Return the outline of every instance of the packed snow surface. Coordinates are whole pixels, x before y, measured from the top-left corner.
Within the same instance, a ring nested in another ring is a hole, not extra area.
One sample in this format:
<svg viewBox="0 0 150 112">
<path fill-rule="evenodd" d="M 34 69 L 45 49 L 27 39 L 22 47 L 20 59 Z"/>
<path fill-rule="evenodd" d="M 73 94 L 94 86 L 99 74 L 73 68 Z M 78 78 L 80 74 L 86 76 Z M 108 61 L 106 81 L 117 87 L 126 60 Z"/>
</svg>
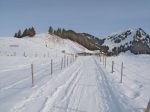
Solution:
<svg viewBox="0 0 150 112">
<path fill-rule="evenodd" d="M 144 112 L 149 100 L 150 96 L 150 76 L 149 72 L 150 64 L 150 55 L 134 55 L 130 53 L 120 54 L 119 56 L 111 57 L 107 57 L 106 68 L 103 63 L 103 57 L 95 56 L 79 56 L 76 58 L 71 54 L 75 54 L 79 52 L 84 52 L 88 50 L 76 43 L 68 40 L 64 40 L 56 36 L 50 36 L 47 34 L 36 35 L 36 38 L 29 38 L 29 37 L 21 39 L 7 38 L 1 38 L 0 43 L 0 111 L 3 112 Z M 121 63 L 123 62 L 124 67 L 123 72 L 123 80 L 120 84 Z M 34 87 L 32 87 L 32 75 L 31 64 L 35 65 L 34 66 Z M 112 61 L 114 61 L 114 71 L 115 72 L 111 73 L 112 66 Z M 66 54 L 62 53 L 63 50 L 65 50 Z M 51 66 L 53 70 L 51 72 Z"/>
<path fill-rule="evenodd" d="M 31 70 L 27 67 L 21 67 L 20 70 L 6 71 L 1 72 L 0 75 L 1 88 L 0 95 L 0 109 L 4 112 L 75 112 L 73 111 L 80 112 L 134 112 L 143 112 L 147 105 L 150 95 L 150 84 L 149 80 L 148 67 L 150 66 L 148 62 L 150 60 L 149 56 L 139 56 L 135 57 L 140 61 L 138 63 L 134 56 L 123 56 L 115 57 L 108 58 L 108 60 L 106 61 L 115 60 L 115 70 L 114 74 L 110 74 L 110 67 L 106 65 L 106 70 L 104 67 L 99 57 L 92 56 L 82 57 L 78 57 L 77 60 L 62 71 L 60 69 L 60 65 L 56 65 L 55 68 L 57 68 L 52 76 L 50 73 L 50 64 L 36 66 L 37 70 L 35 76 L 36 80 L 35 83 L 35 87 L 31 87 Z M 119 65 L 122 59 L 125 60 L 125 69 L 124 76 L 122 85 L 119 81 L 120 81 Z M 144 58 L 145 62 L 141 66 L 141 61 Z M 134 66 L 136 62 L 138 66 Z"/>
</svg>

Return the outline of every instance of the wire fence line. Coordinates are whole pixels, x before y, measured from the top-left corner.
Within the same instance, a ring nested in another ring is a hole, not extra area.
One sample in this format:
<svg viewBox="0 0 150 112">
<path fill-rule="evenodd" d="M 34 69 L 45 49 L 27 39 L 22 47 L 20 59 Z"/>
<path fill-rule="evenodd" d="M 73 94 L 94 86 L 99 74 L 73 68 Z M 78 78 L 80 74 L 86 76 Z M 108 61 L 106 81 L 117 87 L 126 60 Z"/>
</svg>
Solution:
<svg viewBox="0 0 150 112">
<path fill-rule="evenodd" d="M 42 80 L 42 78 L 50 77 L 51 76 L 56 74 L 54 73 L 62 72 L 60 71 L 69 66 L 76 60 L 77 56 L 73 55 L 69 55 L 71 56 L 59 57 L 62 59 L 56 60 L 50 59 L 50 61 L 46 63 L 40 64 L 32 64 L 34 63 L 22 65 L 11 66 L 4 69 L 2 67 L 0 70 L 0 92 L 5 91 L 9 89 L 16 88 L 16 86 L 25 85 L 27 85 L 29 87 L 34 87 L 38 81 Z M 67 58 L 69 59 L 64 59 Z M 62 60 L 63 58 L 63 62 Z"/>
<path fill-rule="evenodd" d="M 112 77 L 114 77 L 114 73 L 115 71 L 115 74 L 118 74 L 116 75 L 115 76 L 116 78 L 117 76 L 117 80 L 121 80 L 119 81 L 121 85 L 122 82 L 123 84 L 123 86 L 127 88 L 128 88 L 129 91 L 133 93 L 134 93 L 134 89 L 133 91 L 134 87 L 133 89 L 131 85 L 130 87 L 127 82 L 126 81 L 126 80 L 130 80 L 132 83 L 132 81 L 136 81 L 137 80 L 132 77 L 129 77 L 131 76 L 125 74 L 126 72 L 135 75 L 133 76 L 137 76 L 143 78 L 142 80 L 147 81 L 145 80 L 150 80 L 150 79 L 146 77 L 139 74 L 138 75 L 136 71 L 135 73 L 135 70 L 136 68 L 132 66 L 136 66 L 129 63 L 129 64 L 126 63 L 125 65 L 124 63 L 120 61 L 120 63 L 118 62 L 114 62 L 116 61 L 112 59 L 110 60 L 106 59 L 109 58 L 104 54 L 100 54 L 98 57 L 98 61 L 100 61 L 100 62 L 104 67 L 105 69 L 106 67 L 107 71 L 109 70 L 112 75 Z M 148 100 L 150 104 L 150 101 L 144 97 L 140 95 L 138 95 L 139 98 L 144 102 L 145 102 L 146 105 L 148 102 Z M 138 86 L 140 86 L 136 83 L 135 85 Z M 149 84 L 148 81 L 147 84 Z M 146 112 L 149 112 L 150 110 L 148 111 Z M 146 107 L 149 108 L 150 108 L 150 107 Z M 139 69 L 138 71 L 140 71 Z M 150 105 L 149 103 L 148 105 Z"/>
</svg>

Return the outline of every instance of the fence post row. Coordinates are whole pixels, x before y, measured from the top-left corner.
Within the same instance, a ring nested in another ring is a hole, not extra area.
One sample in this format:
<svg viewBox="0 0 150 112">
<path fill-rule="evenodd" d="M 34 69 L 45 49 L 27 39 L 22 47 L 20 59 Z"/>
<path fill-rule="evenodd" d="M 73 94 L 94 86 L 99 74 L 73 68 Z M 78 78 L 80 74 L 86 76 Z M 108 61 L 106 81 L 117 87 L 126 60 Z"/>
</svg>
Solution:
<svg viewBox="0 0 150 112">
<path fill-rule="evenodd" d="M 123 73 L 123 63 L 122 61 L 121 68 L 121 76 L 120 83 L 122 83 Z"/>
<path fill-rule="evenodd" d="M 34 69 L 33 64 L 31 64 L 31 68 L 32 78 L 32 87 L 34 87 Z"/>
</svg>

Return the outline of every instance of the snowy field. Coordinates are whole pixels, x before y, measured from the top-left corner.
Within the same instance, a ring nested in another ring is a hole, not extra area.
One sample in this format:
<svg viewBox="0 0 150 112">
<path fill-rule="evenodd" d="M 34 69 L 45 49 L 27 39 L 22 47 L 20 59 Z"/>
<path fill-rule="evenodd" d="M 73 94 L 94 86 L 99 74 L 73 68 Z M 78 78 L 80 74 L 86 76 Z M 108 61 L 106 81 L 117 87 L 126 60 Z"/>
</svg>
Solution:
<svg viewBox="0 0 150 112">
<path fill-rule="evenodd" d="M 31 38 L 26 38 L 22 40 L 11 38 L 1 38 L 0 43 L 0 112 L 143 112 L 146 107 L 150 97 L 150 70 L 149 72 L 150 64 L 150 55 L 134 55 L 130 53 L 121 54 L 115 57 L 107 57 L 106 68 L 103 64 L 103 57 L 100 63 L 100 57 L 94 56 L 78 56 L 76 61 L 72 54 L 75 54 L 79 52 L 91 52 L 86 49 L 78 44 L 68 40 L 64 40 L 58 37 L 52 36 L 45 34 L 40 34 L 42 35 L 37 35 L 35 39 Z M 121 65 L 122 61 L 124 65 L 123 72 L 123 81 L 121 84 L 120 81 Z M 32 87 L 32 81 L 31 64 L 35 65 L 34 66 L 34 87 Z M 114 61 L 114 74 L 111 73 L 112 66 L 112 61 Z M 51 75 L 51 60 L 53 60 L 53 72 Z M 66 53 L 66 58 L 63 53 L 64 49 Z"/>
<path fill-rule="evenodd" d="M 142 111 L 147 105 L 149 101 L 150 97 L 150 59 L 150 55 L 133 55 L 132 53 L 126 52 L 128 53 L 123 53 L 118 56 L 107 57 L 106 61 L 107 59 L 106 69 L 104 68 L 109 77 L 113 80 L 111 81 L 117 85 L 119 85 L 118 88 L 122 94 L 123 93 L 126 96 L 132 106 L 132 108 L 134 108 Z M 121 75 L 121 65 L 123 61 L 123 76 L 122 83 L 120 83 Z M 114 61 L 114 71 L 112 74 L 112 61 Z M 103 61 L 102 60 L 102 65 L 104 66 Z"/>
</svg>

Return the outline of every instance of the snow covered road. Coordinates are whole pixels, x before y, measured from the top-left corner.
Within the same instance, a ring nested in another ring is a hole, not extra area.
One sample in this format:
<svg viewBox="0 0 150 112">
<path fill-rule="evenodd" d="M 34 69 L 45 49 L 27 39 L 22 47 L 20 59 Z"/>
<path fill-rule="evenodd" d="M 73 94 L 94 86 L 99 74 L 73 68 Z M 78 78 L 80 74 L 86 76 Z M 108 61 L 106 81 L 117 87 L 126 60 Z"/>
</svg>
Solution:
<svg viewBox="0 0 150 112">
<path fill-rule="evenodd" d="M 125 112 L 130 111 L 134 112 L 129 107 L 125 108 L 125 107 L 120 101 L 119 103 L 119 99 L 122 100 L 122 98 L 119 98 L 118 94 L 115 94 L 114 89 L 110 84 L 108 81 L 108 80 L 100 66 L 95 57 L 81 57 L 82 59 L 80 68 L 76 75 L 71 82 L 66 83 L 61 91 L 58 96 L 59 97 L 55 103 L 54 102 L 52 108 L 50 108 L 44 111 L 45 112 Z M 52 104 L 48 105 L 47 103 L 47 107 L 50 107 L 51 105 Z"/>
<path fill-rule="evenodd" d="M 117 85 L 113 83 L 111 78 L 106 74 L 103 67 L 100 63 L 97 57 L 91 56 L 88 56 L 84 57 L 78 57 L 78 58 L 72 65 L 65 69 L 61 72 L 52 76 L 47 81 L 47 82 L 39 84 L 34 88 L 27 89 L 31 92 L 27 92 L 27 90 L 22 91 L 21 96 L 21 98 L 16 96 L 15 97 L 15 98 L 20 100 L 16 102 L 11 101 L 9 102 L 13 102 L 13 105 L 8 103 L 10 107 L 11 108 L 5 108 L 5 112 L 9 111 L 14 112 L 133 112 L 137 110 L 132 108 L 128 102 L 128 100 L 124 94 L 123 94 L 118 90 L 117 89 Z M 1 105 L 0 109 L 4 109 Z M 9 100 L 4 102 L 6 103 L 10 101 Z"/>
</svg>

